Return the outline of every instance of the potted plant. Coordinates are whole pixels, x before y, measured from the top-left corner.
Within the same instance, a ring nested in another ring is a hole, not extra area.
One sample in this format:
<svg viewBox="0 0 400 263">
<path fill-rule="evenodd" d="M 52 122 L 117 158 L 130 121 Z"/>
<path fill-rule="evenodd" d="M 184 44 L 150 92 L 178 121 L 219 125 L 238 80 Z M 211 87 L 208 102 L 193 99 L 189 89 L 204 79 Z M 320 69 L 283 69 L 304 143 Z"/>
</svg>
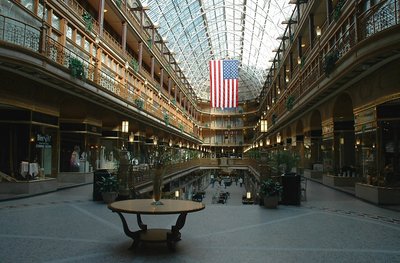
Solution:
<svg viewBox="0 0 400 263">
<path fill-rule="evenodd" d="M 270 178 L 269 178 L 262 181 L 260 187 L 259 194 L 261 198 L 263 198 L 264 203 L 263 201 L 265 207 L 270 208 L 276 208 L 278 205 L 280 193 L 282 192 L 282 188 L 281 184 L 277 181 Z"/>
<path fill-rule="evenodd" d="M 295 153 L 293 153 L 289 151 L 277 151 L 271 155 L 270 164 L 271 167 L 275 169 L 278 174 L 277 175 L 280 173 L 288 174 L 292 174 L 292 169 L 297 167 L 297 165 L 299 161 L 299 156 Z"/>
<path fill-rule="evenodd" d="M 119 184 L 116 176 L 102 176 L 98 183 L 100 188 L 99 188 L 103 198 L 104 202 L 108 204 L 114 202 L 118 196 L 118 192 Z"/>
</svg>

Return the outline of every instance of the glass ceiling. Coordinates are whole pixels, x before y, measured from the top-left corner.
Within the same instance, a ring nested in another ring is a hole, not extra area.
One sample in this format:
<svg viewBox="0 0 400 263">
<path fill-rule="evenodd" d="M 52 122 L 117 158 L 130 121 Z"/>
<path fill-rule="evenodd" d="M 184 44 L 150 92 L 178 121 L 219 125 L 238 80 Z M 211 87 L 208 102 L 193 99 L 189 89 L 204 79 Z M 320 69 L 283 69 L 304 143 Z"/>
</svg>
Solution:
<svg viewBox="0 0 400 263">
<path fill-rule="evenodd" d="M 158 31 L 161 36 L 168 41 L 166 45 L 171 51 L 175 52 L 175 57 L 198 98 L 205 100 L 210 100 L 209 60 L 226 58 L 239 60 L 239 101 L 252 100 L 259 96 L 271 64 L 269 60 L 273 58 L 272 50 L 279 46 L 278 36 L 283 34 L 285 27 L 281 22 L 288 19 L 296 5 L 289 4 L 289 0 L 161 0 L 151 0 L 141 3 L 151 8 L 146 12 L 153 23 L 159 25 Z"/>
</svg>

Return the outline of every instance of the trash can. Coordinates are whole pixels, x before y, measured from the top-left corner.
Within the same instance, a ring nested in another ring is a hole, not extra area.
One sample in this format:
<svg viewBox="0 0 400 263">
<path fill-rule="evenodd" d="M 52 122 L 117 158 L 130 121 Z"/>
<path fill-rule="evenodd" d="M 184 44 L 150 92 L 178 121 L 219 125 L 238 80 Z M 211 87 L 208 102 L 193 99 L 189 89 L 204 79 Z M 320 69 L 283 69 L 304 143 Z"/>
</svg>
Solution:
<svg viewBox="0 0 400 263">
<path fill-rule="evenodd" d="M 281 198 L 281 204 L 288 205 L 300 205 L 301 195 L 301 177 L 295 173 L 286 173 L 281 176 L 282 187 L 283 187 Z"/>
<path fill-rule="evenodd" d="M 101 201 L 103 200 L 98 182 L 102 180 L 100 179 L 103 177 L 109 177 L 113 175 L 106 169 L 100 169 L 95 171 L 94 170 L 93 187 L 93 201 Z"/>
</svg>

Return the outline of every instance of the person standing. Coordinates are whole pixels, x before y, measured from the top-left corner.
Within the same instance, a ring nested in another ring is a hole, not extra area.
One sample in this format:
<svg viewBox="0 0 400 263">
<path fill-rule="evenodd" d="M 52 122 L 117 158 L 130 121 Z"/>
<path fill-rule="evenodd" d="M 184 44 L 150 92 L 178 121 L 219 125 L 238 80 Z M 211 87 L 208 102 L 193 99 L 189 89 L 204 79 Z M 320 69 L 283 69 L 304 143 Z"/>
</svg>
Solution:
<svg viewBox="0 0 400 263">
<path fill-rule="evenodd" d="M 241 176 L 239 179 L 240 188 L 241 186 L 242 188 L 243 182 L 243 180 Z"/>
</svg>

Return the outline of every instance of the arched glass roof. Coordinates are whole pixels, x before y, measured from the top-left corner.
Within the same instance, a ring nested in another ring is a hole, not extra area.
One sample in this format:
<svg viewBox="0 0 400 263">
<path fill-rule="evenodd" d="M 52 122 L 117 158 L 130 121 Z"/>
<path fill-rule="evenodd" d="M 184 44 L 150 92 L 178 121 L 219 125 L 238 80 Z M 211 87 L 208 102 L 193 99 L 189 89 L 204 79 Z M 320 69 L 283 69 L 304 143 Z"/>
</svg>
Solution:
<svg viewBox="0 0 400 263">
<path fill-rule="evenodd" d="M 289 18 L 295 5 L 289 4 L 289 0 L 161 0 L 151 0 L 141 4 L 146 5 L 151 9 L 146 11 L 152 22 L 159 24 L 158 33 L 166 39 L 168 48 L 175 53 L 175 57 L 180 63 L 180 67 L 189 81 L 197 97 L 203 100 L 210 100 L 209 60 L 229 58 L 240 60 L 239 79 L 239 101 L 252 100 L 259 96 L 268 71 L 271 65 L 270 59 L 274 57 L 271 51 L 279 46 L 278 36 L 283 34 L 285 26 L 280 23 Z"/>
</svg>

